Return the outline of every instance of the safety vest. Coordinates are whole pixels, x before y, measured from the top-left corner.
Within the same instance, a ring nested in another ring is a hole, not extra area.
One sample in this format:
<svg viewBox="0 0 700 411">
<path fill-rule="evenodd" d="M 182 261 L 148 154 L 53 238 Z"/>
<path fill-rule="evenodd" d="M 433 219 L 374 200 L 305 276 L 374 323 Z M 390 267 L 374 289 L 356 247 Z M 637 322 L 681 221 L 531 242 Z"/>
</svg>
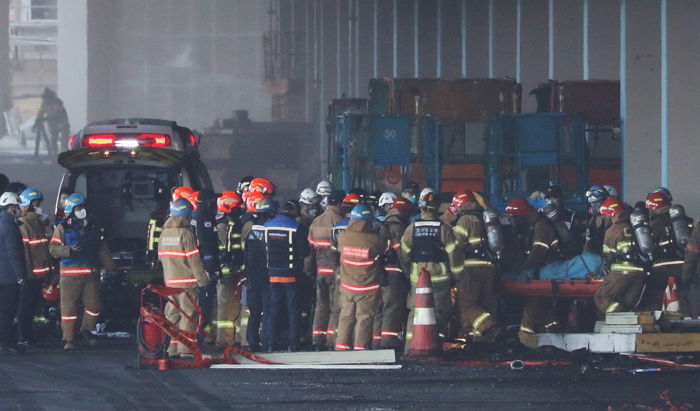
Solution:
<svg viewBox="0 0 700 411">
<path fill-rule="evenodd" d="M 268 282 L 265 239 L 265 228 L 261 225 L 254 225 L 248 234 L 245 240 L 244 259 L 246 276 L 251 287 L 262 286 L 266 285 Z"/>
<path fill-rule="evenodd" d="M 274 219 L 267 222 L 264 227 L 264 235 L 267 253 L 267 266 L 269 274 L 270 283 L 289 283 L 296 282 L 296 278 L 300 268 L 298 265 L 299 260 L 297 246 L 297 231 L 299 227 L 299 223 L 294 220 L 284 216 L 279 216 Z"/>
<path fill-rule="evenodd" d="M 420 220 L 414 223 L 411 256 L 411 261 L 416 262 L 432 262 L 437 263 L 446 261 L 446 254 L 441 239 L 441 221 L 428 221 Z"/>
<path fill-rule="evenodd" d="M 162 223 L 157 219 L 151 218 L 153 219 L 149 219 L 147 229 L 147 251 L 157 251 L 158 247 L 158 243 L 162 230 Z"/>
<path fill-rule="evenodd" d="M 71 252 L 71 256 L 62 258 L 60 263 L 64 267 L 78 267 L 93 268 L 99 265 L 99 256 L 98 252 L 101 239 L 101 234 L 96 227 L 91 225 L 79 227 L 83 224 L 69 224 L 65 219 L 59 223 L 64 229 L 64 240 L 63 244 L 70 247 L 75 246 L 80 247 L 80 252 Z M 90 274 L 87 272 L 78 274 Z"/>
</svg>

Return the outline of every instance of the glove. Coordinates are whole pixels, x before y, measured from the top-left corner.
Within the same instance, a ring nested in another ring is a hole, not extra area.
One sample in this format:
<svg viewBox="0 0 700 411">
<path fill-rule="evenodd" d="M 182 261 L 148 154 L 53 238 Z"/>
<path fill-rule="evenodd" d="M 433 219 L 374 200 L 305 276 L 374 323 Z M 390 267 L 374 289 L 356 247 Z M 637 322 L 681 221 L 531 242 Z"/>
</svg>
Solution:
<svg viewBox="0 0 700 411">
<path fill-rule="evenodd" d="M 70 246 L 70 252 L 71 256 L 72 256 L 82 251 L 82 249 L 81 247 L 77 245 L 72 245 L 74 246 Z"/>
</svg>

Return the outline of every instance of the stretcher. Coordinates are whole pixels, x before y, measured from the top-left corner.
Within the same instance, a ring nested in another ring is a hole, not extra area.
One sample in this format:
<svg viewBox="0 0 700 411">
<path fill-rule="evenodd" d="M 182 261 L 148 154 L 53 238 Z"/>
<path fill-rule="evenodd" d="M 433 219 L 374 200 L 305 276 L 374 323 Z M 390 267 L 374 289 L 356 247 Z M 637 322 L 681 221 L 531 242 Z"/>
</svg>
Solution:
<svg viewBox="0 0 700 411">
<path fill-rule="evenodd" d="M 601 279 L 570 279 L 566 280 L 499 280 L 498 291 L 500 295 L 539 297 L 553 297 L 551 296 L 566 298 L 592 298 L 604 280 Z"/>
</svg>

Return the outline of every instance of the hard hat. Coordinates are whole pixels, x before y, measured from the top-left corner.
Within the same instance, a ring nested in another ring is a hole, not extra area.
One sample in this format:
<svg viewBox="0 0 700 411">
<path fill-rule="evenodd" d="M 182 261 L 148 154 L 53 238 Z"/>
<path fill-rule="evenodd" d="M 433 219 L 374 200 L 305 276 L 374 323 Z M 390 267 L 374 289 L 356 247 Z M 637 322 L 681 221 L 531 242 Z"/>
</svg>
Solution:
<svg viewBox="0 0 700 411">
<path fill-rule="evenodd" d="M 618 193 L 616 188 L 614 186 L 610 185 L 605 185 L 603 186 L 606 191 L 607 191 L 608 195 L 614 197 L 618 197 Z"/>
<path fill-rule="evenodd" d="M 397 197 L 392 204 L 392 209 L 396 209 L 403 213 L 406 212 L 410 212 L 413 208 L 413 203 L 412 203 L 408 200 L 402 197 Z"/>
<path fill-rule="evenodd" d="M 433 191 L 420 198 L 419 207 L 423 209 L 423 208 L 431 210 L 437 210 L 440 205 L 440 201 L 438 197 Z"/>
<path fill-rule="evenodd" d="M 277 202 L 272 200 L 264 197 L 256 202 L 255 207 L 255 212 L 260 213 L 272 213 L 276 212 L 279 206 Z"/>
<path fill-rule="evenodd" d="M 350 217 L 351 220 L 355 220 L 372 221 L 373 215 L 369 206 L 365 204 L 359 204 L 354 206 L 351 212 Z"/>
<path fill-rule="evenodd" d="M 514 197 L 508 204 L 506 208 L 506 213 L 512 216 L 526 217 L 533 213 L 534 209 L 527 200 L 522 197 Z"/>
<path fill-rule="evenodd" d="M 453 197 L 451 204 L 448 209 L 454 216 L 458 215 L 460 211 L 460 207 L 465 204 L 476 201 L 471 191 L 461 191 L 456 193 Z"/>
<path fill-rule="evenodd" d="M 360 187 L 353 187 L 349 192 L 349 193 L 353 193 L 358 195 L 363 199 L 367 194 L 366 190 Z"/>
<path fill-rule="evenodd" d="M 345 195 L 344 191 L 340 190 L 332 190 L 328 196 L 327 197 L 327 201 L 328 205 L 337 205 L 341 203 L 345 197 Z"/>
<path fill-rule="evenodd" d="M 170 203 L 170 216 L 192 217 L 193 208 L 189 201 L 182 198 Z"/>
<path fill-rule="evenodd" d="M 658 187 L 651 191 L 649 194 L 656 193 L 661 193 L 665 195 L 669 202 L 673 202 L 673 198 L 669 189 L 661 186 L 662 187 Z"/>
<path fill-rule="evenodd" d="M 12 192 L 4 192 L 0 197 L 0 207 L 3 207 L 11 205 L 19 205 L 20 203 L 20 198 L 16 193 Z"/>
<path fill-rule="evenodd" d="M 172 193 L 172 200 L 173 202 L 181 198 L 188 200 L 189 200 L 192 195 L 193 195 L 195 191 L 190 187 L 185 186 L 181 186 L 174 189 Z"/>
<path fill-rule="evenodd" d="M 361 197 L 358 194 L 354 193 L 350 193 L 345 196 L 345 197 L 342 202 L 343 207 L 344 206 L 354 206 L 360 204 L 362 201 Z"/>
<path fill-rule="evenodd" d="M 238 183 L 236 189 L 236 191 L 240 194 L 241 194 L 249 189 L 248 188 L 251 182 L 254 178 L 253 176 L 246 176 L 241 179 Z"/>
<path fill-rule="evenodd" d="M 654 193 L 652 192 L 647 196 L 645 204 L 647 209 L 652 211 L 656 211 L 668 206 L 669 206 L 669 201 L 667 197 L 661 192 Z"/>
<path fill-rule="evenodd" d="M 310 205 L 317 204 L 321 201 L 318 194 L 312 189 L 307 187 L 303 190 L 300 194 L 299 202 L 302 203 Z"/>
<path fill-rule="evenodd" d="M 544 189 L 544 195 L 545 199 L 553 198 L 561 198 L 562 194 L 561 187 L 557 185 L 550 185 Z"/>
<path fill-rule="evenodd" d="M 378 202 L 378 206 L 382 207 L 385 205 L 392 205 L 395 201 L 397 199 L 397 195 L 395 193 L 389 192 L 383 192 L 379 198 Z"/>
<path fill-rule="evenodd" d="M 32 188 L 26 188 L 20 195 L 20 207 L 26 207 L 30 206 L 32 201 L 37 200 L 43 200 L 43 196 L 42 192 L 36 189 Z"/>
<path fill-rule="evenodd" d="M 225 213 L 231 213 L 235 208 L 241 204 L 242 200 L 240 196 L 236 192 L 232 191 L 223 191 L 217 201 L 217 207 L 218 211 Z"/>
<path fill-rule="evenodd" d="M 329 196 L 332 190 L 332 186 L 331 183 L 327 180 L 322 180 L 317 184 L 316 189 L 316 193 L 321 196 Z"/>
<path fill-rule="evenodd" d="M 264 178 L 255 178 L 250 182 L 249 191 L 258 191 L 264 193 L 262 194 L 270 195 L 274 194 L 274 187 L 272 183 L 268 180 Z"/>
<path fill-rule="evenodd" d="M 600 207 L 600 213 L 605 215 L 611 218 L 616 216 L 620 214 L 624 208 L 624 203 L 618 198 L 614 196 L 611 196 L 604 200 Z"/>
<path fill-rule="evenodd" d="M 434 193 L 434 189 L 430 188 L 431 187 L 427 187 L 420 191 L 419 198 L 423 198 L 426 194 L 430 193 Z"/>
<path fill-rule="evenodd" d="M 75 207 L 80 206 L 84 206 L 86 202 L 85 198 L 82 194 L 76 193 L 72 193 L 65 201 L 64 211 L 65 215 L 70 215 L 73 211 Z M 1 204 L 1 198 L 0 201 Z"/>
<path fill-rule="evenodd" d="M 604 200 L 608 197 L 608 193 L 603 186 L 599 185 L 593 185 L 585 194 L 586 198 L 589 203 L 599 202 Z"/>
<path fill-rule="evenodd" d="M 380 192 L 371 192 L 373 193 L 369 193 L 364 196 L 365 203 L 371 206 L 378 206 L 378 201 L 381 194 Z"/>
<path fill-rule="evenodd" d="M 419 194 L 420 190 L 418 183 L 414 181 L 408 181 L 405 185 L 402 191 L 403 192 L 408 192 L 406 191 L 412 192 L 416 194 Z"/>
<path fill-rule="evenodd" d="M 251 212 L 256 212 L 257 202 L 266 197 L 262 192 L 256 192 L 258 191 L 254 192 L 250 192 L 247 196 L 245 201 L 246 207 L 246 211 Z"/>
</svg>

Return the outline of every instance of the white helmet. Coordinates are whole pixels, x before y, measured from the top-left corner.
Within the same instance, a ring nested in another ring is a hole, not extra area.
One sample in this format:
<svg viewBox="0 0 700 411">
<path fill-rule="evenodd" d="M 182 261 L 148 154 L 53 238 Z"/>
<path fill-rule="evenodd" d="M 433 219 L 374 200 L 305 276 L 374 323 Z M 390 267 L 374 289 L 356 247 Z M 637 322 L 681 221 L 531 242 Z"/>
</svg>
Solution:
<svg viewBox="0 0 700 411">
<path fill-rule="evenodd" d="M 420 192 L 419 199 L 422 199 L 426 194 L 430 193 L 434 193 L 434 191 L 433 189 L 429 187 L 426 187 Z"/>
<path fill-rule="evenodd" d="M 319 195 L 312 189 L 307 187 L 301 192 L 299 200 L 300 203 L 308 204 L 309 205 L 318 204 L 320 201 Z"/>
<path fill-rule="evenodd" d="M 0 197 L 0 207 L 5 207 L 11 205 L 19 205 L 20 203 L 20 196 L 13 192 L 4 192 Z"/>
<path fill-rule="evenodd" d="M 398 196 L 394 193 L 390 192 L 386 192 L 382 193 L 378 201 L 378 205 L 379 207 L 383 207 L 385 205 L 390 205 L 394 203 L 394 201 L 397 197 Z"/>
<path fill-rule="evenodd" d="M 323 180 L 318 183 L 318 184 L 316 188 L 316 193 L 320 196 L 329 196 L 332 190 L 332 186 L 331 183 L 327 180 Z"/>
<path fill-rule="evenodd" d="M 603 186 L 608 193 L 609 196 L 613 197 L 617 197 L 618 195 L 618 193 L 615 187 L 611 185 L 605 185 Z"/>
</svg>

